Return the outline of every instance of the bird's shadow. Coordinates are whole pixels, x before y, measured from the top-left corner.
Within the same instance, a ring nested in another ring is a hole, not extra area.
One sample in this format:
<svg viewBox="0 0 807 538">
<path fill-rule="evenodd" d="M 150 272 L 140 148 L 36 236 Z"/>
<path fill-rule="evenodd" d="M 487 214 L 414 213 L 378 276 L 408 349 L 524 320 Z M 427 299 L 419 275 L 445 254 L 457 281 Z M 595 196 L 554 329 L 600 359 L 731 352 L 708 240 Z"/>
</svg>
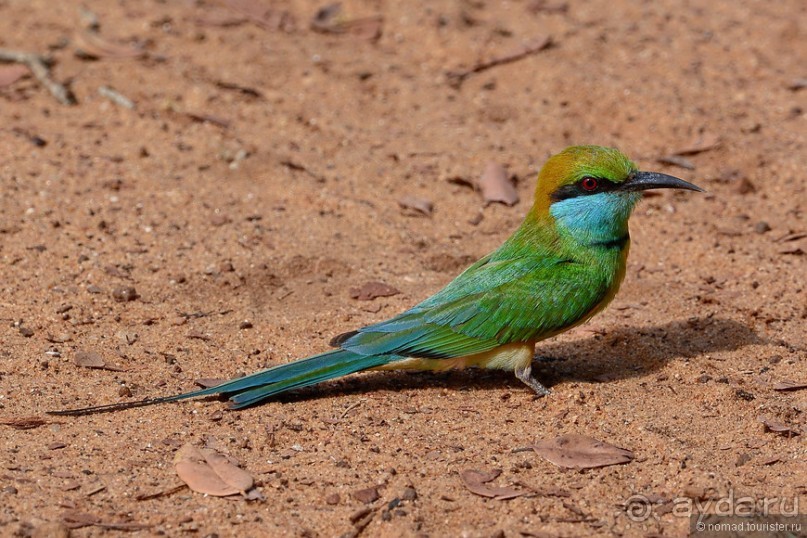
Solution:
<svg viewBox="0 0 807 538">
<path fill-rule="evenodd" d="M 585 339 L 539 345 L 532 372 L 545 386 L 550 386 L 566 381 L 597 383 L 647 375 L 663 367 L 667 362 L 678 359 L 686 359 L 709 353 L 735 350 L 746 346 L 765 343 L 751 328 L 733 320 L 710 317 L 671 322 L 650 327 L 620 328 L 603 335 L 598 334 Z M 503 387 L 520 388 L 524 386 L 509 372 L 469 369 L 444 372 L 373 372 L 359 376 L 351 376 L 337 381 L 299 390 L 279 396 L 278 401 L 326 398 L 345 393 L 360 394 L 383 390 L 394 391 L 433 387 L 445 388 L 451 390 L 497 390 Z"/>
</svg>

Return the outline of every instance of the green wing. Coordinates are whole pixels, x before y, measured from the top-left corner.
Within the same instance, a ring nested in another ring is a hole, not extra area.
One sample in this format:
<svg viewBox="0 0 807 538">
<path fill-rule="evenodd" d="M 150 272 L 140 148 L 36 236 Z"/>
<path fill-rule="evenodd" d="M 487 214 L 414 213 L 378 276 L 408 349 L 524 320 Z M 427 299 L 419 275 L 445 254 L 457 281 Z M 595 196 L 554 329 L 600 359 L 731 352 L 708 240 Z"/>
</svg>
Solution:
<svg viewBox="0 0 807 538">
<path fill-rule="evenodd" d="M 587 315 L 608 295 L 609 283 L 594 267 L 563 258 L 546 256 L 524 256 L 513 259 L 495 260 L 490 255 L 470 267 L 442 290 L 411 309 L 389 320 L 366 327 L 337 339 L 338 347 L 363 355 L 396 355 L 425 358 L 453 358 L 487 351 L 507 343 L 534 341 L 550 336 L 572 325 Z"/>
</svg>

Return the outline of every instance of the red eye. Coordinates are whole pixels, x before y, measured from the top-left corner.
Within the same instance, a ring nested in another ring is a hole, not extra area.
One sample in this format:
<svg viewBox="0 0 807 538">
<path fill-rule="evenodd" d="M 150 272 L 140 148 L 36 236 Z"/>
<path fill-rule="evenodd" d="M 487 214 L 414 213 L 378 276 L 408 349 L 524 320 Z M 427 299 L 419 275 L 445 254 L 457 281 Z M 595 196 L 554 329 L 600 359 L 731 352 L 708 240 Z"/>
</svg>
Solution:
<svg viewBox="0 0 807 538">
<path fill-rule="evenodd" d="M 581 187 L 586 191 L 591 192 L 595 191 L 599 186 L 598 179 L 591 177 L 584 177 L 580 183 Z"/>
</svg>

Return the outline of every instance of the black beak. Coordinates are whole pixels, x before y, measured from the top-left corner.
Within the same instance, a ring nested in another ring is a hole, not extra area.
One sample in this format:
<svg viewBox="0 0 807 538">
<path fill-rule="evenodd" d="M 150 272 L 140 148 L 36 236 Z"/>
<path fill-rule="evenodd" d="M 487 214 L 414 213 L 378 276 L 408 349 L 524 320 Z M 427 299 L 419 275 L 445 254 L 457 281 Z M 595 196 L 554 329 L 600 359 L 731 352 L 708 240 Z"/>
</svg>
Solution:
<svg viewBox="0 0 807 538">
<path fill-rule="evenodd" d="M 705 192 L 703 189 L 693 184 L 673 176 L 655 172 L 646 172 L 638 171 L 631 174 L 624 183 L 620 184 L 620 190 L 632 192 L 651 189 L 664 188 L 683 189 L 701 192 Z"/>
</svg>

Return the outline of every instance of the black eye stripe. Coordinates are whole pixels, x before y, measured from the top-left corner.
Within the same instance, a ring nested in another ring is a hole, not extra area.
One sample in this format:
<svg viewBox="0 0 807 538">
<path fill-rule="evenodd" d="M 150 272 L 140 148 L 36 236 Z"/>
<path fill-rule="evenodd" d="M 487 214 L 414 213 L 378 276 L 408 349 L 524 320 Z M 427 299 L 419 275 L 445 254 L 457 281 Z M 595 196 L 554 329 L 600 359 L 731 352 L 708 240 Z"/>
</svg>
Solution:
<svg viewBox="0 0 807 538">
<path fill-rule="evenodd" d="M 551 198 L 553 202 L 572 198 L 600 193 L 618 189 L 619 184 L 604 178 L 589 176 L 585 176 L 594 178 L 598 183 L 597 188 L 591 191 L 585 190 L 580 183 L 587 178 L 583 178 L 579 181 L 573 184 L 563 186 L 552 193 Z"/>
</svg>

